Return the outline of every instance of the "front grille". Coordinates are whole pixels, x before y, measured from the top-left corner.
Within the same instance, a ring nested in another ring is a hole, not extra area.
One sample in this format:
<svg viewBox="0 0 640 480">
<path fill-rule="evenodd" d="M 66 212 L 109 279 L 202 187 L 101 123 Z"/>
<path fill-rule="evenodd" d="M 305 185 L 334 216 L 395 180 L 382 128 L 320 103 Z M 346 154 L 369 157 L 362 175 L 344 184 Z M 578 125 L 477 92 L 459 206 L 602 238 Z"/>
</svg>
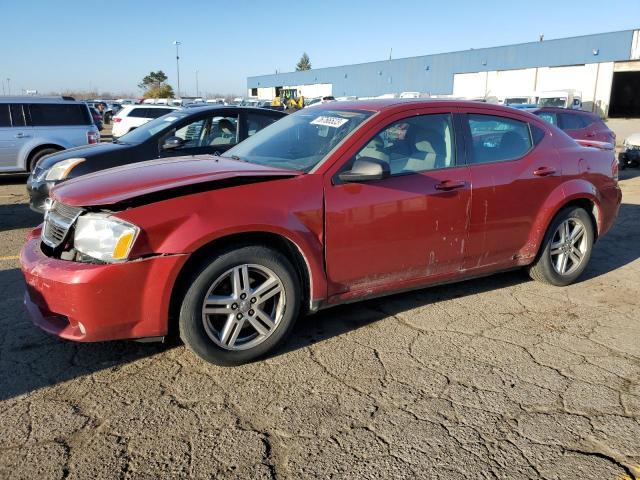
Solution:
<svg viewBox="0 0 640 480">
<path fill-rule="evenodd" d="M 60 246 L 65 240 L 72 226 L 83 210 L 80 208 L 67 205 L 58 202 L 54 202 L 51 208 L 46 211 L 44 226 L 42 234 L 42 241 L 47 245 L 53 248 Z"/>
</svg>

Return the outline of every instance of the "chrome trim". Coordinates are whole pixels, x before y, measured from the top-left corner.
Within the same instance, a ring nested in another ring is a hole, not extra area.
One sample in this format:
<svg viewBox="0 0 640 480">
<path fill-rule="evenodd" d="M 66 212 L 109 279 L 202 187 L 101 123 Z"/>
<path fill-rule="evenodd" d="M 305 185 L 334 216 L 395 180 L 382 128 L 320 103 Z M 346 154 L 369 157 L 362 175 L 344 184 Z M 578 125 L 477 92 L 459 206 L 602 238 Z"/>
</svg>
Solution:
<svg viewBox="0 0 640 480">
<path fill-rule="evenodd" d="M 55 249 L 62 244 L 66 239 L 71 228 L 77 219 L 83 212 L 82 208 L 70 206 L 59 202 L 54 201 L 45 213 L 44 222 L 41 238 L 44 244 Z"/>
</svg>

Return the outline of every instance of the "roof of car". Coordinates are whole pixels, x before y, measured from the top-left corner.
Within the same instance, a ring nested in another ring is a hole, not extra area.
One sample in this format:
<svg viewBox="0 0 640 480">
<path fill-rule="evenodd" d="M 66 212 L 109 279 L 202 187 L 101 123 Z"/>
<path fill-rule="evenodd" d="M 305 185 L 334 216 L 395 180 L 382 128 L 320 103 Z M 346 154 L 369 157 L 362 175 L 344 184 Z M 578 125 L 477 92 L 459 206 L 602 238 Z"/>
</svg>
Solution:
<svg viewBox="0 0 640 480">
<path fill-rule="evenodd" d="M 394 98 L 392 99 L 379 99 L 359 100 L 337 101 L 313 105 L 308 108 L 329 110 L 346 109 L 376 111 L 381 111 L 402 105 L 414 105 L 417 107 L 426 107 L 436 105 L 446 107 L 466 107 L 487 108 L 507 111 L 512 112 L 514 109 L 496 104 L 469 100 L 439 99 L 406 99 Z"/>
<path fill-rule="evenodd" d="M 73 103 L 77 104 L 80 103 L 84 104 L 84 102 L 77 101 L 71 97 L 53 96 L 0 96 L 0 103 Z"/>
<path fill-rule="evenodd" d="M 182 108 L 182 107 L 175 105 L 151 104 L 147 104 L 141 103 L 143 104 L 133 104 L 125 105 L 125 107 L 129 107 L 136 108 L 140 107 L 143 108 L 169 108 L 178 109 Z"/>
<path fill-rule="evenodd" d="M 544 111 L 560 113 L 573 113 L 589 115 L 596 115 L 592 112 L 591 112 L 583 110 L 573 109 L 558 107 L 541 107 L 534 110 L 535 112 Z"/>
</svg>

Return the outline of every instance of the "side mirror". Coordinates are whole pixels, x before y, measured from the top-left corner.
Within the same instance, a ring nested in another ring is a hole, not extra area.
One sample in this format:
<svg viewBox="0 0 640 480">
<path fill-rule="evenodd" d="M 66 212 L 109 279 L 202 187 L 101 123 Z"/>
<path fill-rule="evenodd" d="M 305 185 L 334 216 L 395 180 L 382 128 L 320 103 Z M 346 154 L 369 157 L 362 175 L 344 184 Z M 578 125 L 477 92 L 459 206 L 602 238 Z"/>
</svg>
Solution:
<svg viewBox="0 0 640 480">
<path fill-rule="evenodd" d="M 184 140 L 178 137 L 174 136 L 166 138 L 162 145 L 162 149 L 165 150 L 169 150 L 178 148 L 183 146 L 185 142 L 184 141 Z"/>
<path fill-rule="evenodd" d="M 348 183 L 359 182 L 363 182 L 375 180 L 380 180 L 390 176 L 390 170 L 389 165 L 387 162 L 369 157 L 361 157 L 354 162 L 351 170 L 340 173 L 337 177 L 342 181 Z"/>
</svg>

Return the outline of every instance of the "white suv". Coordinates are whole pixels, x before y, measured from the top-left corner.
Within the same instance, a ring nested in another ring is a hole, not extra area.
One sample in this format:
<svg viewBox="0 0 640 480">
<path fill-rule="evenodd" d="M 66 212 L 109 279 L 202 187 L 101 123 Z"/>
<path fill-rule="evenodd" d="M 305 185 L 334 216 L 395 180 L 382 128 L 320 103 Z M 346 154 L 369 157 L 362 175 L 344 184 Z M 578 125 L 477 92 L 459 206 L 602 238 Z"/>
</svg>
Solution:
<svg viewBox="0 0 640 480">
<path fill-rule="evenodd" d="M 176 110 L 180 109 L 180 107 L 176 107 L 164 105 L 155 105 L 142 104 L 138 105 L 129 105 L 125 106 L 113 118 L 113 124 L 112 135 L 114 139 L 119 137 L 140 126 L 154 119 Z"/>
</svg>

